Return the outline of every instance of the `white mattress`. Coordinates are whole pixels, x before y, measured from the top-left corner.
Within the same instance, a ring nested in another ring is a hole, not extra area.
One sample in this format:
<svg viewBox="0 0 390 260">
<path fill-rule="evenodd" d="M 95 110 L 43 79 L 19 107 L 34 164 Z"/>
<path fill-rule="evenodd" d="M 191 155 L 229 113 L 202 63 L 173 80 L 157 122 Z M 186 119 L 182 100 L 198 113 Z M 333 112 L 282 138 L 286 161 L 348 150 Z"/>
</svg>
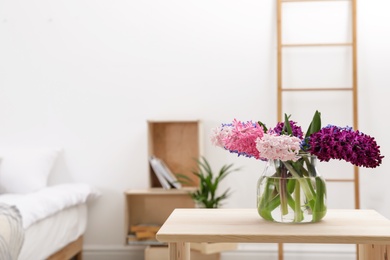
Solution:
<svg viewBox="0 0 390 260">
<path fill-rule="evenodd" d="M 63 210 L 33 224 L 26 229 L 25 240 L 18 260 L 41 260 L 45 259 L 49 256 L 65 246 L 70 242 L 74 241 L 85 232 L 87 221 L 87 207 L 85 203 L 83 203 Z"/>
</svg>

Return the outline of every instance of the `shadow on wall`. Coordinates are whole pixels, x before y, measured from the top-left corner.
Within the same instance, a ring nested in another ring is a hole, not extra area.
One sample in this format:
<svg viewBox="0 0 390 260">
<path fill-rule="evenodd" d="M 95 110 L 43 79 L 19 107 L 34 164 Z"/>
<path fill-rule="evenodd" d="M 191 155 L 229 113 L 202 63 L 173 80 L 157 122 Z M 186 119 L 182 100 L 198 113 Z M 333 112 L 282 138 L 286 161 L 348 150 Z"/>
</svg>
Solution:
<svg viewBox="0 0 390 260">
<path fill-rule="evenodd" d="M 50 186 L 55 184 L 72 182 L 74 181 L 67 166 L 65 158 L 65 153 L 66 153 L 63 149 L 59 154 L 59 155 L 53 167 L 48 179 L 48 185 Z"/>
</svg>

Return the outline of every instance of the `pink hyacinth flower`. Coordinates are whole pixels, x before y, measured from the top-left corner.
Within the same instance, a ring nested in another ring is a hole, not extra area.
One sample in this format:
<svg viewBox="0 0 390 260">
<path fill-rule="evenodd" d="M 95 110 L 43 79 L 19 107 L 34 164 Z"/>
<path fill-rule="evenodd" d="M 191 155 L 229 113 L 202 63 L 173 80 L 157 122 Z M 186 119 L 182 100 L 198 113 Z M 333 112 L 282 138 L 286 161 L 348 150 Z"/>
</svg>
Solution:
<svg viewBox="0 0 390 260">
<path fill-rule="evenodd" d="M 226 134 L 222 141 L 224 144 L 225 149 L 229 150 L 230 152 L 249 157 L 253 157 L 257 159 L 261 159 L 259 151 L 256 148 L 256 138 L 262 138 L 264 134 L 263 128 L 256 122 L 249 121 L 245 123 L 234 119 L 231 125 L 229 125 L 231 128 L 231 132 L 228 134 Z"/>
<path fill-rule="evenodd" d="M 301 140 L 298 137 L 285 135 L 265 134 L 260 140 L 260 138 L 256 140 L 256 147 L 262 157 L 269 160 L 273 160 L 278 159 L 284 161 L 295 161 L 299 159 L 298 155 L 300 148 L 300 144 Z"/>
</svg>

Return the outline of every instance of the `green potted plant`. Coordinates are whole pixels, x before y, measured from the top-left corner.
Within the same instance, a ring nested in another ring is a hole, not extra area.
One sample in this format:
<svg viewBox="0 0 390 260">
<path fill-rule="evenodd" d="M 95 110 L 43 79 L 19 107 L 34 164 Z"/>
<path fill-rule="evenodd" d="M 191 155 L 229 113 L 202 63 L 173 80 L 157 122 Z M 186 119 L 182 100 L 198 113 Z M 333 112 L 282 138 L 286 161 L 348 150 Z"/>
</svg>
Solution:
<svg viewBox="0 0 390 260">
<path fill-rule="evenodd" d="M 226 199 L 230 196 L 230 187 L 221 193 L 217 193 L 218 187 L 221 181 L 227 176 L 231 173 L 240 169 L 238 168 L 232 168 L 234 164 L 223 165 L 217 174 L 214 173 L 209 163 L 205 157 L 201 157 L 201 159 L 196 160 L 198 165 L 197 169 L 192 171 L 193 174 L 199 178 L 199 186 L 197 190 L 189 194 L 196 203 L 198 207 L 205 208 L 217 208 L 221 206 L 221 202 Z M 177 176 L 180 182 L 184 184 L 194 184 L 189 177 L 181 174 L 178 174 Z"/>
</svg>

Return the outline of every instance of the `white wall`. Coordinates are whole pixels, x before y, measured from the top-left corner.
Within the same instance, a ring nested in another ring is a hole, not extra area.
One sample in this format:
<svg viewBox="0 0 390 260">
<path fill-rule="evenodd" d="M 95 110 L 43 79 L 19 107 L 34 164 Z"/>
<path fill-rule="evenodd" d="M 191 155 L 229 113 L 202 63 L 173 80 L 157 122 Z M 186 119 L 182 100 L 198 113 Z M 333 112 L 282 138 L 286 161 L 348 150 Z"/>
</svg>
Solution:
<svg viewBox="0 0 390 260">
<path fill-rule="evenodd" d="M 229 177 L 223 185 L 233 187 L 234 193 L 225 207 L 253 207 L 255 203 L 255 182 L 264 166 L 263 162 L 237 157 L 210 145 L 208 135 L 211 128 L 234 118 L 245 120 L 261 120 L 272 126 L 276 121 L 276 0 L 253 1 L 216 0 L 200 1 L 165 0 L 125 1 L 82 0 L 52 1 L 0 0 L 0 144 L 43 144 L 63 147 L 64 151 L 50 180 L 52 184 L 66 181 L 87 182 L 97 186 L 104 195 L 90 207 L 89 225 L 85 238 L 85 247 L 92 251 L 101 248 L 123 250 L 124 208 L 123 192 L 128 189 L 148 187 L 148 177 L 146 121 L 150 119 L 176 120 L 201 119 L 205 138 L 202 142 L 204 153 L 215 168 L 231 162 L 245 169 Z M 376 137 L 384 155 L 390 153 L 386 135 L 390 126 L 387 117 L 390 76 L 388 71 L 390 21 L 386 12 L 390 4 L 383 0 L 360 0 L 358 8 L 359 127 L 362 131 Z M 325 53 L 310 51 L 298 62 L 291 58 L 298 52 L 285 53 L 289 58 L 285 64 L 285 85 L 347 85 L 350 81 L 350 52 L 338 49 L 335 53 L 329 50 Z M 331 94 L 318 94 L 287 97 L 286 113 L 291 113 L 305 128 L 316 108 L 322 110 L 324 122 L 342 125 L 350 124 L 350 103 L 347 96 L 339 92 Z M 321 28 L 322 32 L 308 28 L 309 33 L 302 33 L 302 29 L 318 17 L 303 7 L 296 10 L 286 9 L 287 19 L 299 12 L 304 12 L 286 24 L 285 39 L 295 41 L 300 35 L 305 40 L 317 39 L 348 40 L 350 24 L 343 19 L 349 16 L 348 9 L 342 6 L 333 10 L 320 8 L 322 14 L 330 13 L 326 21 L 341 21 L 341 25 L 334 22 Z M 382 166 L 374 170 L 361 169 L 361 208 L 373 208 L 390 218 L 388 203 L 390 192 L 385 186 L 390 180 L 386 156 Z M 334 207 L 353 207 L 353 190 L 350 185 L 329 187 L 329 206 Z M 335 173 L 343 178 L 343 169 Z M 336 171 L 328 166 L 324 172 Z M 332 102 L 323 99 L 328 96 Z"/>
</svg>

